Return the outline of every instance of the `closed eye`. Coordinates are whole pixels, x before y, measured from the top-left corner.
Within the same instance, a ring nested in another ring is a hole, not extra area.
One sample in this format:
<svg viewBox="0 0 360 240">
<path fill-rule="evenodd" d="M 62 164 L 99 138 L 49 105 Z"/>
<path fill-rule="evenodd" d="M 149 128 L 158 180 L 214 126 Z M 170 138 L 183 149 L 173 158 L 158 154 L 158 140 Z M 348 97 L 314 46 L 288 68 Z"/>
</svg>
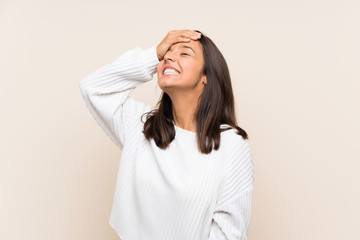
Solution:
<svg viewBox="0 0 360 240">
<path fill-rule="evenodd" d="M 188 55 L 190 54 L 183 53 L 180 55 Z"/>
</svg>

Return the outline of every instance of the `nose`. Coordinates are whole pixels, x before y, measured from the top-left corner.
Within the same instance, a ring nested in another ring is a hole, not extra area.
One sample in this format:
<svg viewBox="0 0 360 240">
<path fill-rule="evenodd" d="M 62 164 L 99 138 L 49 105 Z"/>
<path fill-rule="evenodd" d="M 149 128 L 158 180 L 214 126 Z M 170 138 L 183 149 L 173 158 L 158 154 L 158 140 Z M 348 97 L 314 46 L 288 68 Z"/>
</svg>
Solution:
<svg viewBox="0 0 360 240">
<path fill-rule="evenodd" d="M 171 61 L 174 61 L 174 57 L 173 57 L 171 52 L 169 51 L 165 54 L 164 59 L 165 61 L 169 61 L 171 58 Z"/>
</svg>

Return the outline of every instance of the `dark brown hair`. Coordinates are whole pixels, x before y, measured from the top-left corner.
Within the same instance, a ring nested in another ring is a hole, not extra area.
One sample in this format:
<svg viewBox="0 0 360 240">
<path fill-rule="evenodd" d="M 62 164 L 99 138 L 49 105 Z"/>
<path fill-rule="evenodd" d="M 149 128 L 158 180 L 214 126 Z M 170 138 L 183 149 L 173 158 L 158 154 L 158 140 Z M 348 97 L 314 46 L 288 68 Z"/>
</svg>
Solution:
<svg viewBox="0 0 360 240">
<path fill-rule="evenodd" d="M 204 64 L 203 71 L 207 78 L 207 84 L 203 92 L 199 98 L 198 105 L 198 109 L 196 115 L 197 143 L 200 152 L 207 154 L 211 152 L 213 148 L 218 151 L 220 143 L 220 132 L 233 128 L 237 129 L 237 134 L 242 136 L 244 139 L 248 139 L 248 134 L 241 128 L 237 124 L 234 106 L 234 98 L 229 70 L 226 62 L 223 56 L 212 40 L 198 30 L 194 30 L 202 34 L 199 40 L 203 47 Z M 173 122 L 172 103 L 171 99 L 167 93 L 163 92 L 157 104 L 158 108 L 142 114 L 147 114 L 142 133 L 143 132 L 147 140 L 153 138 L 157 146 L 162 149 L 166 149 L 175 137 L 175 130 Z M 221 124 L 227 124 L 231 126 L 230 128 L 219 129 Z"/>
</svg>

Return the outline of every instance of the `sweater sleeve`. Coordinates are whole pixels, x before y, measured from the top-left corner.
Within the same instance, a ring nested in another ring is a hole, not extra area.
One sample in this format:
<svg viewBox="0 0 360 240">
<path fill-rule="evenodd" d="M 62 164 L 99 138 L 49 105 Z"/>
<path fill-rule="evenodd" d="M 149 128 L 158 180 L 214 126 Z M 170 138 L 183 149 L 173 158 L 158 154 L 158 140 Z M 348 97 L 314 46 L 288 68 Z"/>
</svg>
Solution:
<svg viewBox="0 0 360 240">
<path fill-rule="evenodd" d="M 254 182 L 254 165 L 248 143 L 247 141 L 243 139 L 239 141 L 235 140 L 236 146 L 231 147 L 228 153 L 230 160 L 224 168 L 224 176 L 221 182 L 217 201 L 212 220 L 209 236 L 209 240 L 246 240 L 250 222 L 252 197 Z"/>
<path fill-rule="evenodd" d="M 150 106 L 142 102 L 136 100 L 129 95 L 136 87 L 145 82 L 152 80 L 157 68 L 159 62 L 156 51 L 156 46 L 145 49 L 138 47 L 126 51 L 114 61 L 100 68 L 88 75 L 80 81 L 79 86 L 82 95 L 86 105 L 92 115 L 97 122 L 114 143 L 121 149 L 122 149 L 133 126 L 144 112 L 150 111 Z"/>
</svg>

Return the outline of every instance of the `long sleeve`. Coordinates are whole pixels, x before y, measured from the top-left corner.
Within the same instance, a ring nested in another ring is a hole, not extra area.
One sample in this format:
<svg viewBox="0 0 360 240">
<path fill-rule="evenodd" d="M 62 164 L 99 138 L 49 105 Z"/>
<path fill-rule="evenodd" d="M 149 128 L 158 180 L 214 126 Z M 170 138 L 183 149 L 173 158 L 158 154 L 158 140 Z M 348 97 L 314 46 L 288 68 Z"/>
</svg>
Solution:
<svg viewBox="0 0 360 240">
<path fill-rule="evenodd" d="M 228 154 L 230 160 L 224 168 L 224 177 L 221 183 L 216 206 L 214 212 L 209 235 L 209 240 L 247 240 L 247 235 L 250 223 L 252 196 L 254 184 L 254 164 L 247 140 L 235 141 L 235 147 L 231 147 Z"/>
<path fill-rule="evenodd" d="M 133 126 L 143 113 L 150 110 L 150 106 L 134 99 L 129 95 L 136 87 L 145 82 L 153 79 L 153 76 L 156 72 L 159 61 L 157 55 L 155 46 L 144 50 L 139 47 L 126 51 L 114 61 L 100 68 L 88 75 L 80 81 L 79 86 L 84 100 L 87 107 L 94 118 L 114 143 L 121 149 L 125 143 L 128 135 L 130 134 Z"/>
</svg>

